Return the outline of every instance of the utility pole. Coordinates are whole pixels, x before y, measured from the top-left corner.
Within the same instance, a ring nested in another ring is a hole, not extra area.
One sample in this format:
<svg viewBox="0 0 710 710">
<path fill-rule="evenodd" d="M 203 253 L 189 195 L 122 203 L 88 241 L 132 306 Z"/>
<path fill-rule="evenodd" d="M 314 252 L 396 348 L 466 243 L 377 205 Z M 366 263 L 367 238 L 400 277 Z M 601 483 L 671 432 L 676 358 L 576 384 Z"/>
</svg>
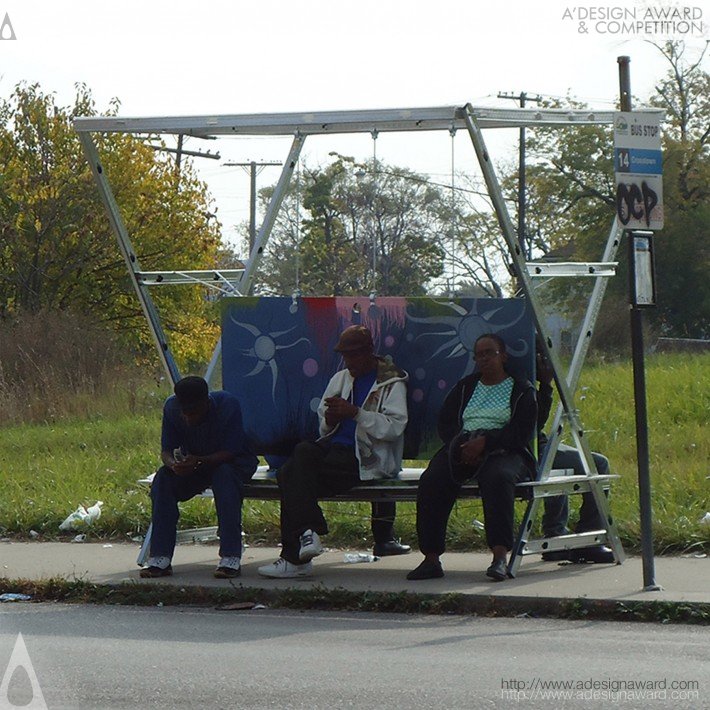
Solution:
<svg viewBox="0 0 710 710">
<path fill-rule="evenodd" d="M 145 144 L 157 152 L 173 153 L 176 155 L 175 162 L 175 169 L 176 179 L 179 181 L 181 166 L 181 159 L 183 155 L 188 155 L 194 157 L 214 159 L 218 160 L 222 158 L 219 152 L 213 153 L 209 151 L 204 152 L 200 151 L 185 150 L 183 147 L 184 134 L 178 134 L 177 148 L 171 148 L 159 145 L 149 143 Z M 216 137 L 209 137 L 205 136 L 204 139 L 214 140 Z"/>
<path fill-rule="evenodd" d="M 280 166 L 281 162 L 261 161 L 263 162 L 252 161 L 247 162 L 234 162 L 222 163 L 226 167 L 241 167 L 248 171 L 250 175 L 250 213 L 249 236 L 249 251 L 250 255 L 256 240 L 256 176 L 264 167 L 273 166 Z"/>
<path fill-rule="evenodd" d="M 518 239 L 524 259 L 532 260 L 532 240 L 528 241 L 526 237 L 525 216 L 526 201 L 525 196 L 526 185 L 525 164 L 526 138 L 525 127 L 519 128 L 519 181 L 518 204 Z M 542 101 L 543 97 L 538 94 L 530 96 L 525 92 L 521 92 L 517 95 L 506 92 L 499 92 L 497 96 L 500 99 L 510 99 L 519 102 L 520 107 L 524 108 L 527 100 L 538 104 Z"/>
</svg>

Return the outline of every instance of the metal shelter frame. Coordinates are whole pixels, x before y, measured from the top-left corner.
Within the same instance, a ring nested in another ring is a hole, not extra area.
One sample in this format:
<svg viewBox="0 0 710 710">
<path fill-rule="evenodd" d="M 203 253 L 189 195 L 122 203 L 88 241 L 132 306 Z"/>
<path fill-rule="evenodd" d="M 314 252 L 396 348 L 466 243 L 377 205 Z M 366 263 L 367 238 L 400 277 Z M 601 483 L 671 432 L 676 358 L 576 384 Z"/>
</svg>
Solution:
<svg viewBox="0 0 710 710">
<path fill-rule="evenodd" d="M 624 554 L 604 491 L 604 482 L 599 478 L 574 400 L 574 396 L 606 287 L 606 277 L 614 275 L 622 228 L 614 219 L 601 262 L 577 264 L 526 263 L 482 134 L 483 128 L 570 127 L 613 124 L 614 111 L 480 108 L 468 104 L 464 106 L 325 112 L 134 118 L 112 117 L 75 118 L 74 123 L 137 294 L 159 352 L 160 360 L 173 383 L 181 378 L 148 288 L 161 284 L 200 284 L 233 294 L 248 295 L 253 287 L 255 274 L 298 161 L 305 140 L 309 135 L 464 130 L 469 134 L 512 261 L 512 268 L 525 297 L 529 300 L 534 321 L 552 370 L 560 402 L 552 424 L 549 442 L 541 458 L 538 488 L 525 513 L 517 546 L 513 551 L 509 568 L 514 575 L 523 555 L 604 543 L 612 548 L 617 563 L 623 562 Z M 232 136 L 291 136 L 293 141 L 244 270 L 143 272 L 91 135 L 95 133 L 162 134 L 203 137 Z M 560 276 L 588 276 L 596 279 L 568 373 L 564 377 L 560 359 L 545 325 L 543 309 L 533 287 L 533 279 Z M 527 539 L 542 496 L 592 492 L 607 529 L 540 541 Z M 550 478 L 552 465 L 565 425 L 571 433 L 582 460 L 585 477 Z M 208 369 L 208 379 L 219 357 L 219 343 Z"/>
</svg>

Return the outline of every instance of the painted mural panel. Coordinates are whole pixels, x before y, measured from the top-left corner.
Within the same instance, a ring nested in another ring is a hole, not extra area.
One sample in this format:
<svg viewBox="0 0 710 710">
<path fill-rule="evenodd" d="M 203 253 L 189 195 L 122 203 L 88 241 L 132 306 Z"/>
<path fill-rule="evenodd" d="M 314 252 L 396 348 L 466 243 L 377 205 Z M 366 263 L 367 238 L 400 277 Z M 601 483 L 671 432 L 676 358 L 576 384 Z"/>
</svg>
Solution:
<svg viewBox="0 0 710 710">
<path fill-rule="evenodd" d="M 333 351 L 340 332 L 351 324 L 363 324 L 372 331 L 377 353 L 390 358 L 409 374 L 408 392 L 409 422 L 405 436 L 405 457 L 427 459 L 440 445 L 436 430 L 437 415 L 445 396 L 456 381 L 473 370 L 472 351 L 476 338 L 485 333 L 497 333 L 506 340 L 511 369 L 531 377 L 534 360 L 533 329 L 527 302 L 522 299 L 454 299 L 382 297 L 372 301 L 367 298 L 340 297 L 330 298 L 252 297 L 224 299 L 222 326 L 223 386 L 242 400 L 245 426 L 257 452 L 274 456 L 287 455 L 299 440 L 317 437 L 317 405 L 329 379 L 342 365 L 341 356 Z"/>
</svg>

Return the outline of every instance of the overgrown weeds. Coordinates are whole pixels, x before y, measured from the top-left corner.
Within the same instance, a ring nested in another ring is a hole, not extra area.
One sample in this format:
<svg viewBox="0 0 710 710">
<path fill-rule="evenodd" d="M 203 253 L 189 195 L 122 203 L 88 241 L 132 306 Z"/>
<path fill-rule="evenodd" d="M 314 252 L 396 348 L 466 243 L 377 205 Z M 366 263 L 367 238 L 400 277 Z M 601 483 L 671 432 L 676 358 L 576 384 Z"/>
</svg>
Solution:
<svg viewBox="0 0 710 710">
<path fill-rule="evenodd" d="M 145 409 L 146 383 L 151 380 L 135 366 L 135 355 L 120 344 L 114 333 L 84 314 L 66 311 L 32 313 L 27 313 L 16 319 L 0 321 L 0 425 L 23 423 L 49 422 L 69 418 L 88 418 L 120 410 L 136 413 Z"/>
</svg>

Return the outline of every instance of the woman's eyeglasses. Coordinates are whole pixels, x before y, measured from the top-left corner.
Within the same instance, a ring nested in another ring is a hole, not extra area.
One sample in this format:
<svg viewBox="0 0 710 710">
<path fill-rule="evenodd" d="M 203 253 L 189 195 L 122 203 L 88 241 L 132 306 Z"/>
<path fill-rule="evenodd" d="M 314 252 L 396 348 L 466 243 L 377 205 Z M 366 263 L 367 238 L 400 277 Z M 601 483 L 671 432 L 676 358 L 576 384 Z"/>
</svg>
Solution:
<svg viewBox="0 0 710 710">
<path fill-rule="evenodd" d="M 474 353 L 473 358 L 475 361 L 479 361 L 493 357 L 500 354 L 500 350 L 487 349 Z"/>
</svg>

